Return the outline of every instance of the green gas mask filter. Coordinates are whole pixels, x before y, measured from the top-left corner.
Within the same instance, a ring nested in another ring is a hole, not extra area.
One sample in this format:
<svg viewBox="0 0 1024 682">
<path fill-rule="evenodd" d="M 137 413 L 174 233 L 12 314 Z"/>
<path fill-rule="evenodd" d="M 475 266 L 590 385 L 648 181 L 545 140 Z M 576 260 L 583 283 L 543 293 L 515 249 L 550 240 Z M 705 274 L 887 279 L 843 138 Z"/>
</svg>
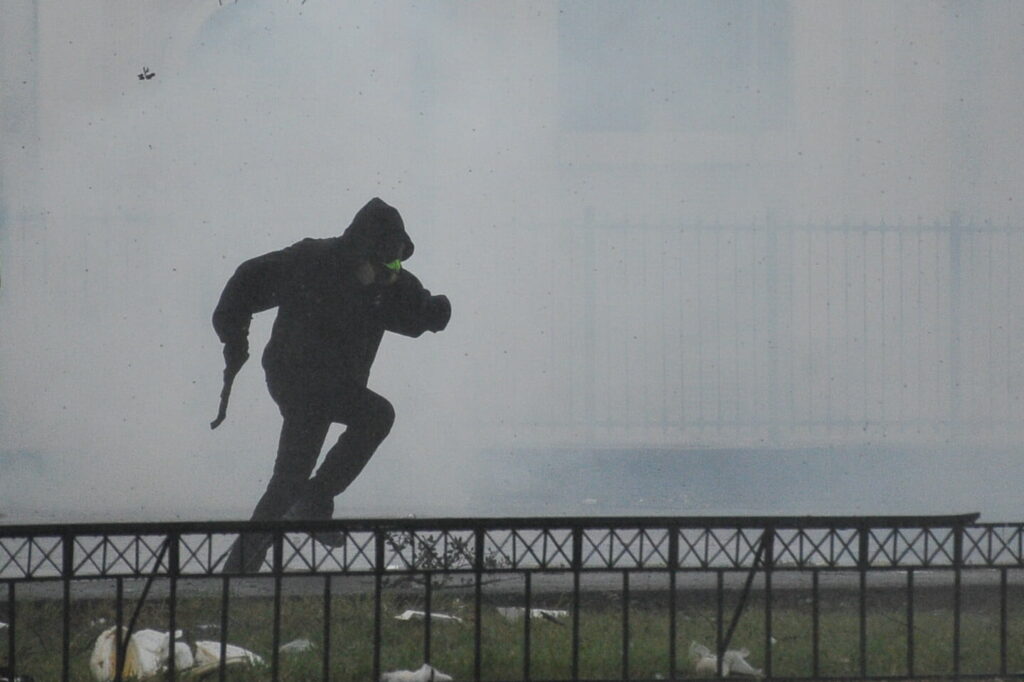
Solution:
<svg viewBox="0 0 1024 682">
<path fill-rule="evenodd" d="M 400 259 L 396 259 L 392 261 L 384 264 L 386 268 L 396 273 L 400 272 L 402 267 Z"/>
</svg>

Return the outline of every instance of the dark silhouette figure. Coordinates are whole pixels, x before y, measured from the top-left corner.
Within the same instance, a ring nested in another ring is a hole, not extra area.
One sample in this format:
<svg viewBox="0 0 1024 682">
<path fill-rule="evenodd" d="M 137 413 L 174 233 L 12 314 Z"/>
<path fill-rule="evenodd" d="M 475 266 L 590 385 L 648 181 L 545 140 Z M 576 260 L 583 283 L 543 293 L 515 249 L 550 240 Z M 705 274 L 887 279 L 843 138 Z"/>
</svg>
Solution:
<svg viewBox="0 0 1024 682">
<path fill-rule="evenodd" d="M 228 281 L 213 315 L 213 327 L 224 345 L 225 391 L 217 424 L 222 420 L 231 380 L 248 358 L 248 329 L 253 314 L 277 307 L 277 317 L 262 359 L 268 388 L 284 419 L 273 474 L 251 517 L 255 520 L 296 519 L 329 519 L 333 515 L 334 497 L 344 491 L 360 473 L 391 428 L 395 414 L 390 402 L 367 388 L 369 372 L 385 330 L 413 337 L 445 329 L 451 314 L 448 298 L 442 295 L 431 295 L 401 263 L 412 255 L 414 247 L 397 210 L 376 197 L 361 208 L 341 237 L 303 240 L 291 246 L 244 262 Z M 269 545 L 269 535 L 247 536 L 233 546 L 225 565 L 225 572 L 250 571 L 260 567 Z M 347 428 L 311 478 L 330 424 L 341 423 Z"/>
</svg>

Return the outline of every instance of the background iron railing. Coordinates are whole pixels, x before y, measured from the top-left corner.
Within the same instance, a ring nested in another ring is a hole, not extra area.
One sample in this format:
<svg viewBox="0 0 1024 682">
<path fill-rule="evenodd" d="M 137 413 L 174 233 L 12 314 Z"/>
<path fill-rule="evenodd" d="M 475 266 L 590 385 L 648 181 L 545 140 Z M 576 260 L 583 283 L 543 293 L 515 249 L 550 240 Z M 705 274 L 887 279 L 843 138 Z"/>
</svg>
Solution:
<svg viewBox="0 0 1024 682">
<path fill-rule="evenodd" d="M 467 626 L 459 630 L 473 654 L 459 678 L 496 679 L 486 668 L 481 622 L 497 591 L 516 598 L 526 613 L 556 591 L 568 613 L 562 625 L 570 631 L 564 679 L 597 679 L 583 669 L 581 615 L 592 593 L 614 593 L 621 604 L 616 626 L 622 635 L 617 665 L 598 674 L 604 679 L 645 679 L 631 667 L 631 618 L 639 601 L 665 617 L 662 677 L 693 677 L 680 637 L 681 622 L 703 597 L 711 606 L 712 650 L 729 650 L 742 620 L 759 622 L 756 654 L 766 677 L 812 679 L 849 677 L 897 679 L 924 676 L 915 657 L 924 636 L 915 621 L 936 602 L 945 600 L 951 633 L 948 670 L 927 670 L 927 677 L 1021 676 L 1009 666 L 1021 633 L 1011 630 L 1011 616 L 1024 572 L 1024 524 L 978 524 L 976 515 L 906 517 L 671 517 L 340 520 L 325 522 L 223 522 L 0 526 L 0 642 L 10 676 L 35 673 L 22 667 L 23 653 L 45 637 L 28 630 L 26 613 L 43 601 L 57 606 L 59 679 L 91 679 L 77 659 L 80 604 L 102 602 L 113 609 L 119 644 L 143 623 L 139 616 L 146 604 L 160 606 L 160 624 L 148 616 L 147 627 L 166 626 L 174 648 L 182 601 L 200 594 L 214 605 L 222 654 L 229 638 L 229 610 L 237 605 L 240 585 L 271 602 L 267 679 L 281 680 L 282 602 L 296 585 L 322 608 L 318 674 L 321 679 L 339 679 L 332 656 L 332 628 L 340 615 L 331 611 L 342 588 L 370 600 L 373 679 L 395 664 L 382 658 L 385 594 L 401 593 L 407 603 L 422 605 L 422 661 L 435 659 L 439 595 L 453 589 L 468 595 Z M 822 626 L 828 594 L 838 591 L 850 598 L 844 603 L 856 625 L 856 653 L 849 672 L 835 676 L 826 668 Z M 901 602 L 904 659 L 900 669 L 878 671 L 869 664 L 876 655 L 868 631 L 876 599 Z M 797 635 L 807 659 L 778 670 L 774 659 L 781 628 L 774 615 L 793 592 L 799 593 L 807 627 Z M 240 534 L 270 534 L 273 541 L 261 568 L 251 573 L 223 574 L 224 553 Z M 966 671 L 963 665 L 962 617 L 982 607 L 994 645 Z M 520 679 L 533 679 L 531 651 L 539 625 L 522 618 Z M 985 592 L 985 607 L 964 604 L 965 595 Z M 321 544 L 327 533 L 344 538 L 339 547 Z M 172 680 L 179 674 L 170 656 L 167 673 Z M 491 587 L 508 578 L 511 588 Z"/>
</svg>

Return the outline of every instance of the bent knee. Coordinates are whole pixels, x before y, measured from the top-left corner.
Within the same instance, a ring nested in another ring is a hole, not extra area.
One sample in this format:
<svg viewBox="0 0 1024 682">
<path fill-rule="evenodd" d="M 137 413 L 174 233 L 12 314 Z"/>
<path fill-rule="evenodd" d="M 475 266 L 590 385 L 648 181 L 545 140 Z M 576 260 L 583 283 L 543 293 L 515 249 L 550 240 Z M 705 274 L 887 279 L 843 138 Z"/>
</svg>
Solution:
<svg viewBox="0 0 1024 682">
<path fill-rule="evenodd" d="M 395 411 L 389 400 L 375 395 L 364 404 L 360 412 L 358 427 L 362 430 L 378 439 L 383 439 L 390 431 L 395 419 Z"/>
<path fill-rule="evenodd" d="M 380 434 L 382 438 L 389 433 L 395 421 L 395 411 L 391 403 L 387 399 L 379 398 L 372 407 L 370 417 L 370 425 L 374 432 Z"/>
</svg>

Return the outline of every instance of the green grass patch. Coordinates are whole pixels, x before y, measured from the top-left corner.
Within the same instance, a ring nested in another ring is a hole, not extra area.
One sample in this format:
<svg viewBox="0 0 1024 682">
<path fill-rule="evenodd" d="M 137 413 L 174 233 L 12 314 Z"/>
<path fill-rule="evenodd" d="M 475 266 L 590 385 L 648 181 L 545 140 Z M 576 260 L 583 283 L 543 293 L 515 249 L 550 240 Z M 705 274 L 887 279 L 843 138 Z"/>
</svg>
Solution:
<svg viewBox="0 0 1024 682">
<path fill-rule="evenodd" d="M 627 604 L 621 592 L 586 592 L 580 602 L 578 666 L 581 679 L 621 678 L 624 672 L 636 680 L 669 677 L 670 619 L 668 594 L 663 591 L 632 593 Z M 529 623 L 504 619 L 496 606 L 522 605 L 521 594 L 485 592 L 479 625 L 482 679 L 491 680 L 539 679 L 556 681 L 573 677 L 573 602 L 571 592 L 535 594 L 531 606 L 569 611 L 569 617 L 553 622 L 535 619 Z M 866 674 L 898 677 L 909 673 L 908 639 L 912 636 L 914 674 L 923 677 L 953 672 L 953 604 L 948 592 L 915 601 L 913 628 L 907 624 L 907 597 L 901 589 L 872 595 L 866 609 Z M 330 625 L 329 658 L 330 680 L 372 680 L 375 605 L 372 593 L 341 594 L 339 589 L 329 601 Z M 860 604 L 855 592 L 823 592 L 818 606 L 818 671 L 825 676 L 856 677 L 862 672 Z M 17 670 L 38 680 L 60 680 L 64 609 L 58 600 L 21 600 L 17 604 Z M 813 616 L 808 590 L 779 592 L 772 605 L 772 672 L 777 677 L 810 677 L 813 672 Z M 473 679 L 475 667 L 475 610 L 471 591 L 434 590 L 433 611 L 458 616 L 462 623 L 433 622 L 429 646 L 432 665 L 459 680 Z M 321 680 L 324 648 L 324 596 L 309 592 L 281 597 L 280 643 L 306 638 L 314 643 L 313 651 L 280 656 L 281 680 Z M 422 590 L 386 590 L 381 602 L 381 671 L 418 668 L 424 661 L 427 647 L 424 622 L 395 620 L 405 609 L 424 609 Z M 713 593 L 690 594 L 680 587 L 676 601 L 676 668 L 681 678 L 696 677 L 687 654 L 693 640 L 713 649 L 719 627 L 726 628 L 738 601 L 738 589 L 727 590 L 721 626 Z M 994 594 L 965 598 L 961 621 L 961 669 L 963 673 L 998 674 L 1000 664 L 998 603 Z M 274 601 L 268 596 L 253 596 L 232 591 L 227 608 L 227 641 L 260 654 L 269 664 L 272 653 Z M 70 610 L 70 679 L 91 682 L 88 660 L 97 635 L 115 622 L 114 599 L 92 595 L 75 599 Z M 182 589 L 174 616 L 187 641 L 219 639 L 222 606 L 219 589 L 194 594 Z M 767 661 L 764 594 L 753 593 L 733 638 L 733 647 L 749 649 L 749 663 L 763 669 Z M 1018 595 L 1011 595 L 1008 617 L 1008 672 L 1024 670 L 1024 613 Z M 154 597 L 141 609 L 137 627 L 167 631 L 171 612 L 166 598 Z M 269 680 L 269 669 L 235 668 L 227 676 L 231 681 Z M 134 598 L 126 598 L 122 611 L 126 623 L 136 604 Z M 7 637 L 0 631 L 0 661 L 5 657 Z"/>
</svg>

